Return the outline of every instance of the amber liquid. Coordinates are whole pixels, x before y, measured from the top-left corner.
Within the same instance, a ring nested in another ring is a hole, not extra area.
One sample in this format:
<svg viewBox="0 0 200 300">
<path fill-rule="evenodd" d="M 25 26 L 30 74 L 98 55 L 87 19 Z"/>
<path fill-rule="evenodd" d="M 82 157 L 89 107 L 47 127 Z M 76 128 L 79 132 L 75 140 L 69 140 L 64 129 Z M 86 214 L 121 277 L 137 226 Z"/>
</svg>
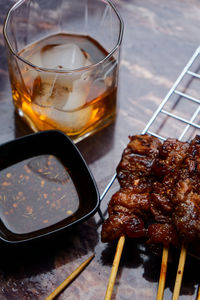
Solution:
<svg viewBox="0 0 200 300">
<path fill-rule="evenodd" d="M 84 75 L 88 81 L 83 88 L 85 100 L 83 105 L 74 108 L 72 103 L 72 109 L 63 109 L 65 99 L 64 92 L 68 93 L 71 87 L 65 85 L 64 74 L 57 74 L 61 77 L 55 77 L 52 73 L 44 74 L 36 69 L 24 64 L 20 65 L 20 76 L 15 76 L 15 72 L 10 67 L 11 82 L 13 97 L 15 105 L 20 116 L 22 116 L 31 127 L 35 131 L 54 129 L 58 129 L 70 136 L 76 141 L 82 139 L 81 137 L 86 136 L 110 124 L 114 119 L 116 114 L 117 70 L 117 61 L 113 58 L 111 58 L 100 66 L 91 69 Z M 102 46 L 92 38 L 85 36 L 62 34 L 57 34 L 41 40 L 34 44 L 28 46 L 19 53 L 24 59 L 35 64 L 33 57 L 38 53 L 43 53 L 56 46 L 72 43 L 78 46 L 90 64 L 96 63 L 105 58 L 108 54 Z M 79 95 L 79 91 L 75 95 L 77 102 L 77 95 Z M 62 65 L 58 67 L 62 70 Z M 79 80 L 77 85 L 79 89 Z"/>
</svg>

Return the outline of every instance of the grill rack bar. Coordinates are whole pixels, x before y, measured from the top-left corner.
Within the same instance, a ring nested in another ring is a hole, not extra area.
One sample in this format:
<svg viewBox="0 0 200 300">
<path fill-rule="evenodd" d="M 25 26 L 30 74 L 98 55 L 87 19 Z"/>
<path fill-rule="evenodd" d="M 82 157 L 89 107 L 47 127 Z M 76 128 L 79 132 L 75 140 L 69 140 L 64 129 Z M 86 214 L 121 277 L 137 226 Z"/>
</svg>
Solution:
<svg viewBox="0 0 200 300">
<path fill-rule="evenodd" d="M 183 69 L 179 76 L 174 83 L 172 87 L 167 94 L 163 100 L 154 113 L 142 132 L 143 134 L 148 133 L 152 135 L 156 136 L 162 139 L 162 141 L 166 139 L 161 136 L 155 135 L 155 133 L 149 130 L 152 125 L 153 124 L 160 113 L 166 113 L 170 114 L 170 113 L 163 110 L 163 108 L 173 94 L 179 95 L 181 97 L 185 98 L 190 101 L 200 104 L 200 99 L 191 96 L 177 90 L 177 88 L 182 81 L 186 74 L 191 76 L 190 80 L 194 79 L 192 78 L 200 79 L 200 74 L 198 74 L 189 70 L 190 68 L 198 57 L 200 53 L 200 47 L 198 47 L 186 65 Z M 182 119 L 178 116 L 176 115 L 172 115 L 170 116 L 181 121 L 182 121 L 188 125 L 193 126 L 200 128 L 198 124 L 193 123 L 194 120 L 198 114 L 198 112 L 196 116 L 191 120 Z M 184 136 L 186 132 L 184 129 Z M 183 135 L 181 135 L 182 137 L 183 139 Z"/>
<path fill-rule="evenodd" d="M 177 89 L 180 84 L 186 75 L 190 76 L 190 80 L 196 79 L 200 79 L 200 74 L 197 73 L 190 70 L 191 67 L 200 54 L 200 45 L 194 53 L 185 66 L 176 80 L 167 94 L 153 114 L 151 118 L 146 125 L 141 134 L 147 133 L 160 139 L 161 140 L 165 140 L 166 138 L 162 136 L 157 133 L 150 130 L 152 125 L 156 120 L 161 113 L 172 118 L 180 121 L 184 123 L 185 127 L 178 139 L 182 140 L 185 135 L 189 129 L 189 128 L 193 127 L 199 129 L 200 129 L 200 125 L 194 122 L 197 117 L 200 113 L 200 107 L 199 105 L 189 120 L 174 114 L 164 109 L 164 107 L 174 93 L 175 94 L 190 101 L 195 103 L 200 104 L 200 100 L 186 93 L 182 92 Z M 116 178 L 116 173 L 115 173 L 106 187 L 100 197 L 100 201 L 102 201 L 106 195 Z M 103 220 L 103 215 L 100 208 L 100 216 Z"/>
</svg>

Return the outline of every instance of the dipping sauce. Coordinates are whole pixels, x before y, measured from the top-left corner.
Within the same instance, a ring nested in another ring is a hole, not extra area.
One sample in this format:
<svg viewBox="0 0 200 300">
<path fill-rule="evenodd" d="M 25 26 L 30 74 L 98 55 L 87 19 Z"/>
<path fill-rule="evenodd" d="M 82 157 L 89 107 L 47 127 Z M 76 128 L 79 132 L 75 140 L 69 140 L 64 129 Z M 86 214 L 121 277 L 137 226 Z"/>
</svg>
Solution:
<svg viewBox="0 0 200 300">
<path fill-rule="evenodd" d="M 74 214 L 79 209 L 79 197 L 74 184 L 67 169 L 56 156 L 46 154 L 37 156 L 24 160 L 4 169 L 0 173 L 0 216 L 1 220 L 8 230 L 16 234 L 24 234 L 36 231 L 55 224 Z"/>
</svg>

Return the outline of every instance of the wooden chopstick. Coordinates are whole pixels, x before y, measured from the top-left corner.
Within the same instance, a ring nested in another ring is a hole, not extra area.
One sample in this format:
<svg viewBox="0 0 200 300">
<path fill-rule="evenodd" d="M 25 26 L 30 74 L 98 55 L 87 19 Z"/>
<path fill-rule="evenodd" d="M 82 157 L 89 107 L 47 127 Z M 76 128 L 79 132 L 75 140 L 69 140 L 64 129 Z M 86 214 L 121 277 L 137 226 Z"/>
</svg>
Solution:
<svg viewBox="0 0 200 300">
<path fill-rule="evenodd" d="M 71 283 L 74 278 L 77 277 L 78 274 L 88 265 L 90 261 L 94 258 L 95 254 L 94 254 L 85 261 L 69 275 L 49 296 L 44 300 L 51 300 L 55 298 L 68 284 Z"/>
<path fill-rule="evenodd" d="M 156 299 L 158 300 L 162 300 L 163 298 L 165 286 L 166 279 L 167 267 L 168 259 L 169 247 L 163 247 L 162 261 L 161 264 L 160 276 L 158 288 L 157 297 Z"/>
<path fill-rule="evenodd" d="M 116 250 L 115 255 L 113 262 L 111 273 L 110 275 L 108 284 L 106 294 L 104 299 L 106 300 L 110 300 L 112 295 L 113 288 L 114 286 L 117 273 L 119 264 L 125 241 L 125 236 L 121 236 L 119 239 Z"/>
<path fill-rule="evenodd" d="M 181 286 L 182 280 L 184 269 L 185 262 L 187 253 L 187 245 L 183 242 L 180 255 L 178 268 L 177 271 L 176 279 L 174 288 L 172 300 L 178 300 Z"/>
</svg>

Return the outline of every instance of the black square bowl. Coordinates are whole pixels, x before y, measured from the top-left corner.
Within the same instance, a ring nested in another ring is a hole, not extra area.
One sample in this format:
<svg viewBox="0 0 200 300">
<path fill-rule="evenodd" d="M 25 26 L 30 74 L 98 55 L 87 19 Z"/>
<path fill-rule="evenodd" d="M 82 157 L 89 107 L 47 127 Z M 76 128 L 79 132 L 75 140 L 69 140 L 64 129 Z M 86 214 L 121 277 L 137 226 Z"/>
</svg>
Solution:
<svg viewBox="0 0 200 300">
<path fill-rule="evenodd" d="M 0 172 L 11 166 L 30 158 L 42 155 L 52 155 L 58 158 L 69 172 L 79 197 L 79 206 L 74 214 L 65 218 L 58 222 L 32 232 L 15 233 L 11 231 L 1 219 L 0 222 L 0 239 L 8 243 L 19 243 L 56 234 L 64 230 L 73 226 L 78 223 L 83 222 L 88 218 L 95 214 L 100 204 L 99 194 L 97 186 L 93 177 L 87 165 L 79 151 L 72 141 L 62 132 L 55 130 L 51 130 L 32 134 L 22 137 L 6 143 L 0 146 Z"/>
</svg>

